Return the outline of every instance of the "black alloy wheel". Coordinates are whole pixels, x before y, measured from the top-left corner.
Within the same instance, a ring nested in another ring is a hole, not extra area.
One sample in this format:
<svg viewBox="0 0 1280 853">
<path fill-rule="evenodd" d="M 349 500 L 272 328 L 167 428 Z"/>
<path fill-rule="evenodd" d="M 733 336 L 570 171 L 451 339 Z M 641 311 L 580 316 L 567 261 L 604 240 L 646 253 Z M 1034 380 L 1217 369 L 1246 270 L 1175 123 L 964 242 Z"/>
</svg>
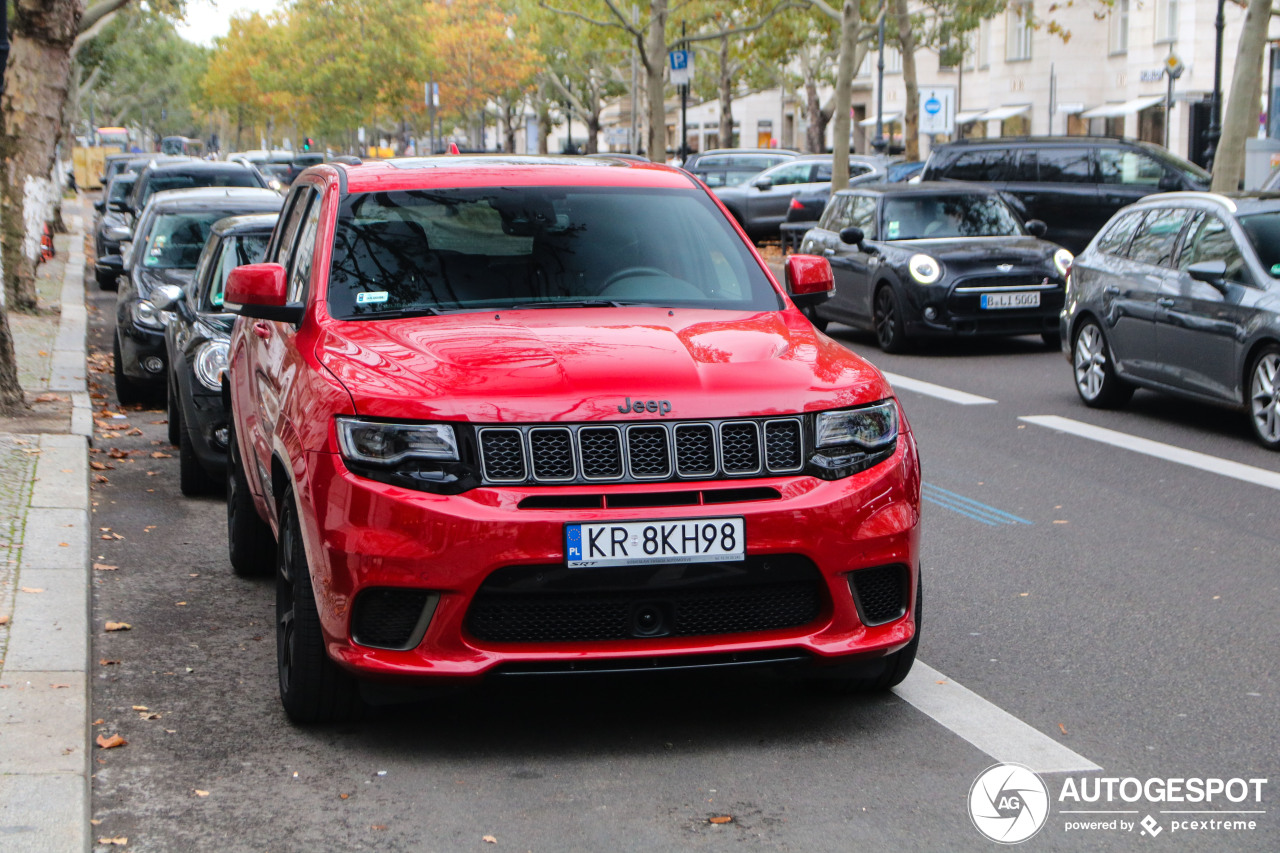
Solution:
<svg viewBox="0 0 1280 853">
<path fill-rule="evenodd" d="M 288 489 L 282 497 L 277 556 L 276 593 L 276 631 L 280 698 L 286 712 L 293 723 L 304 724 L 344 722 L 357 718 L 363 710 L 357 681 L 336 665 L 327 654 L 292 492 Z"/>
<path fill-rule="evenodd" d="M 876 292 L 874 300 L 874 327 L 878 345 L 885 353 L 900 353 L 906 351 L 907 343 L 902 314 L 896 295 L 890 285 L 884 283 Z"/>
<path fill-rule="evenodd" d="M 229 431 L 227 458 L 226 498 L 229 559 L 234 573 L 241 577 L 253 577 L 267 575 L 276 565 L 276 542 L 270 526 L 257 512 L 240 456 L 234 425 Z"/>
</svg>

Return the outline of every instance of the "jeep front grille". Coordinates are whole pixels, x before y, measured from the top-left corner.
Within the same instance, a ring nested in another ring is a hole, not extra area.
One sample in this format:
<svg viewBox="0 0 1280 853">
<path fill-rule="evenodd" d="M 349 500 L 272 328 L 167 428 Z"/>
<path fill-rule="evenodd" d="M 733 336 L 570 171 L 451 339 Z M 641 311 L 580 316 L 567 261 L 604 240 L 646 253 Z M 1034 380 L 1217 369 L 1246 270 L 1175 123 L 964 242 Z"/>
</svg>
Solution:
<svg viewBox="0 0 1280 853">
<path fill-rule="evenodd" d="M 764 419 L 746 419 L 606 425 L 560 425 L 481 427 L 478 433 L 484 483 L 489 484 L 552 484 L 606 482 L 655 482 L 731 477 L 768 476 L 801 472 L 805 460 L 804 431 L 799 417 Z"/>
</svg>

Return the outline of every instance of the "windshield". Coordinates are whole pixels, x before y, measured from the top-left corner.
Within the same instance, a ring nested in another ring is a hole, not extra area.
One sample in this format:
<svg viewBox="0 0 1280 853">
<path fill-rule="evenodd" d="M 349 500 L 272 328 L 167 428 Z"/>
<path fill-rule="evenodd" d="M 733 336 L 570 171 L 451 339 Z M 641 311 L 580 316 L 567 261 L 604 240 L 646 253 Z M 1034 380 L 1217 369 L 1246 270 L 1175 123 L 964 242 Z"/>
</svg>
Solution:
<svg viewBox="0 0 1280 853">
<path fill-rule="evenodd" d="M 1274 278 L 1280 278 L 1280 210 L 1263 213 L 1241 216 L 1238 220 L 1264 269 Z"/>
<path fill-rule="evenodd" d="M 344 319 L 445 311 L 631 304 L 776 311 L 783 304 L 749 249 L 703 191 L 600 188 L 482 188 L 352 194 L 342 201 L 335 234 L 328 297 L 331 315 Z"/>
<path fill-rule="evenodd" d="M 131 189 L 136 180 L 136 176 L 117 175 L 110 184 L 109 201 L 122 201 L 127 198 Z"/>
<path fill-rule="evenodd" d="M 963 237 L 1020 236 L 1025 233 L 1020 223 L 1005 203 L 998 196 L 980 195 L 912 196 L 886 198 L 883 205 L 883 225 L 882 232 L 887 240 L 931 239 Z"/>
<path fill-rule="evenodd" d="M 191 174 L 165 174 L 153 176 L 143 188 L 143 194 L 137 203 L 140 208 L 154 193 L 171 190 L 210 187 L 262 187 L 262 183 L 258 180 L 256 172 L 243 168 L 214 172 L 203 172 Z"/>
<path fill-rule="evenodd" d="M 195 269 L 206 239 L 214 223 L 230 214 L 222 210 L 208 210 L 197 212 L 158 214 L 149 232 L 143 254 L 143 266 L 147 268 L 166 269 Z"/>
<path fill-rule="evenodd" d="M 270 237 L 270 231 L 259 234 L 247 234 L 228 236 L 223 239 L 217 269 L 214 271 L 205 303 L 200 309 L 207 312 L 222 310 L 226 283 L 231 271 L 238 266 L 260 262 L 264 256 L 266 247 Z"/>
</svg>

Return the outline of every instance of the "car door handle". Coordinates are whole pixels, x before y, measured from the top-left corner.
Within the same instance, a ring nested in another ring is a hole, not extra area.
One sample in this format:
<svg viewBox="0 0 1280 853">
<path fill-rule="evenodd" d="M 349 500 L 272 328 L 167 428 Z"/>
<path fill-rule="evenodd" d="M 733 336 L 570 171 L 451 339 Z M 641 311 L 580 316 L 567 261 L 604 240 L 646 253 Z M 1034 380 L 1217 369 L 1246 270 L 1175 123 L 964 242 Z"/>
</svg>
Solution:
<svg viewBox="0 0 1280 853">
<path fill-rule="evenodd" d="M 271 326 L 264 322 L 256 322 L 253 327 L 253 333 L 257 336 L 263 339 L 268 339 L 271 335 Z"/>
<path fill-rule="evenodd" d="M 1176 302 L 1173 298 L 1157 298 L 1157 304 L 1162 307 L 1167 308 L 1171 308 L 1175 306 Z"/>
<path fill-rule="evenodd" d="M 823 251 L 824 256 L 831 257 L 835 255 L 835 250 L 831 248 L 825 248 Z"/>
</svg>

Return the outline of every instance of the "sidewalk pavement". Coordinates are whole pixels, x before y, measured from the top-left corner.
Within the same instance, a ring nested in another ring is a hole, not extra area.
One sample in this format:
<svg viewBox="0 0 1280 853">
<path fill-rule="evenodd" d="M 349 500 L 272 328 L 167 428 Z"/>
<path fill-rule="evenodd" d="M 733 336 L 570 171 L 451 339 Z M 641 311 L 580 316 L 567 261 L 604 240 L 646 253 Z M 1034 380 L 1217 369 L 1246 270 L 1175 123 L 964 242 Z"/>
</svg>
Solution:
<svg viewBox="0 0 1280 853">
<path fill-rule="evenodd" d="M 92 702 L 89 681 L 91 594 L 89 563 L 89 470 L 86 444 L 91 437 L 92 416 L 86 384 L 86 310 L 84 296 L 84 234 L 92 218 L 88 203 L 81 200 L 65 200 L 62 207 L 70 238 L 56 240 L 63 270 L 61 287 L 43 295 L 41 308 L 61 307 L 60 317 L 23 318 L 23 331 L 14 330 L 27 400 L 37 396 L 71 397 L 71 409 L 56 433 L 35 434 L 0 433 L 0 851 L 83 853 L 91 848 L 90 801 L 91 757 L 89 714 Z"/>
</svg>

